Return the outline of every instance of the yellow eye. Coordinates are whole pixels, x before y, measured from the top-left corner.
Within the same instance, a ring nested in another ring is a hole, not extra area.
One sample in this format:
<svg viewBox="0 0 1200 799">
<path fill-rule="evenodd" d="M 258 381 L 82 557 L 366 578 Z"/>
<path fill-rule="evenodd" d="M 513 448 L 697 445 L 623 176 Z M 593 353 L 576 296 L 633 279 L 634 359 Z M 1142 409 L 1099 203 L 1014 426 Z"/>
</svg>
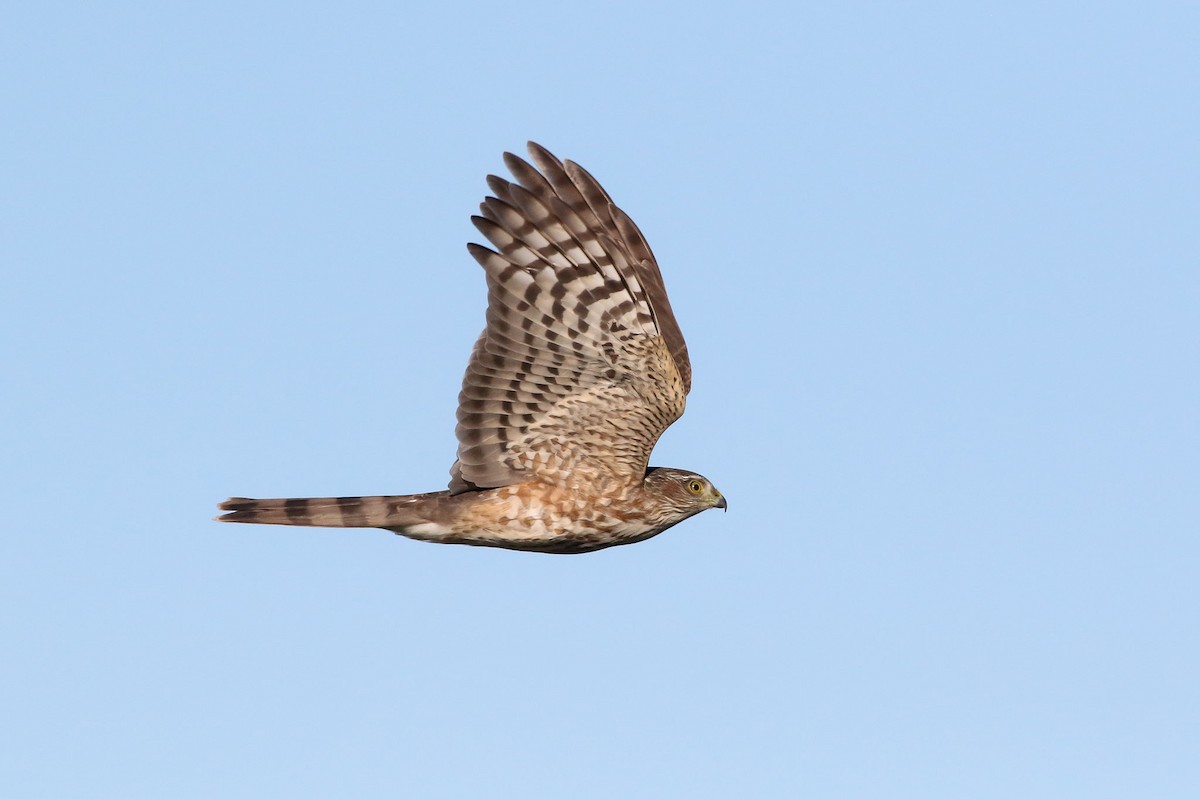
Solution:
<svg viewBox="0 0 1200 799">
<path fill-rule="evenodd" d="M 699 495 L 703 489 L 703 484 L 699 481 L 694 479 L 688 481 L 687 486 L 688 489 L 691 493 Z"/>
</svg>

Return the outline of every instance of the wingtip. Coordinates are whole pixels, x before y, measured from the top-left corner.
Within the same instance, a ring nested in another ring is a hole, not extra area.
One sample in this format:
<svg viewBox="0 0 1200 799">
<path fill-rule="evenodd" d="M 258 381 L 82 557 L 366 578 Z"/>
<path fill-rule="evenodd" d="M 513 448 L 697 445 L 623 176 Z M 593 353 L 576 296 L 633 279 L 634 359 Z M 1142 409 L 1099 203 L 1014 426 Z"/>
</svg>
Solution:
<svg viewBox="0 0 1200 799">
<path fill-rule="evenodd" d="M 545 170 L 549 165 L 555 167 L 562 168 L 562 161 L 556 156 L 543 146 L 531 140 L 527 142 L 527 149 L 535 164 Z"/>
<path fill-rule="evenodd" d="M 493 174 L 489 174 L 484 178 L 490 190 L 499 197 L 505 193 L 510 184 L 509 180 Z M 507 163 L 507 157 L 511 154 L 505 153 Z"/>
<path fill-rule="evenodd" d="M 526 164 L 525 160 L 519 156 L 506 150 L 501 157 L 506 167 L 512 172 L 514 172 L 521 168 L 521 166 Z"/>
</svg>

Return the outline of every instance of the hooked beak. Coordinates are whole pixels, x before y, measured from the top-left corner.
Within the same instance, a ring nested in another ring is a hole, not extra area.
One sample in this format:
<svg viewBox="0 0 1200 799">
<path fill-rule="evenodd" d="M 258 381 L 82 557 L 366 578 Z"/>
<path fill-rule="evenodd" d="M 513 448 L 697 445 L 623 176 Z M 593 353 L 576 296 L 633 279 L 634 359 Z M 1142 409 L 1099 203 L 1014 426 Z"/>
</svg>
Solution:
<svg viewBox="0 0 1200 799">
<path fill-rule="evenodd" d="M 727 502 L 724 496 L 721 494 L 719 500 L 714 507 L 721 509 L 727 512 Z"/>
</svg>

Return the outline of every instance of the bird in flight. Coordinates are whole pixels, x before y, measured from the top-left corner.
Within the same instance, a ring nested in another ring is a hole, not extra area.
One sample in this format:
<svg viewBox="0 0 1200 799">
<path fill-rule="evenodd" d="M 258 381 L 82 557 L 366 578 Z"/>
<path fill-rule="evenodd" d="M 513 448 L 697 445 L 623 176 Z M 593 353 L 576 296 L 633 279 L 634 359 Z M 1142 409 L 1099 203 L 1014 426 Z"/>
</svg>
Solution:
<svg viewBox="0 0 1200 799">
<path fill-rule="evenodd" d="M 470 356 L 459 399 L 456 433 L 459 444 L 448 490 L 413 495 L 274 499 L 232 498 L 220 504 L 222 522 L 341 527 L 378 527 L 418 540 L 564 554 L 586 552 L 643 541 L 706 509 L 727 507 L 726 500 L 707 478 L 686 470 L 648 466 L 650 453 L 663 431 L 683 414 L 692 376 L 686 345 L 670 306 L 659 267 L 641 231 L 587 171 L 531 142 L 528 148 L 533 165 L 507 152 L 503 157 L 516 182 L 489 175 L 491 192 L 472 221 L 493 248 L 469 243 L 468 250 L 485 272 L 488 289 L 487 323 Z"/>
</svg>

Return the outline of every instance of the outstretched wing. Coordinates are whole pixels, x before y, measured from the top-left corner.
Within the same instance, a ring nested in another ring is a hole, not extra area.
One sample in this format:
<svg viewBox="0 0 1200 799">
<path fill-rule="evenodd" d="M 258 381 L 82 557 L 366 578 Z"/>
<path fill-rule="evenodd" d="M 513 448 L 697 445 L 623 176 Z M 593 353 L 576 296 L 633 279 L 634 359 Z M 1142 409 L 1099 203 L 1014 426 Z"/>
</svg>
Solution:
<svg viewBox="0 0 1200 799">
<path fill-rule="evenodd" d="M 683 413 L 691 372 L 685 343 L 668 302 L 661 274 L 648 244 L 632 220 L 616 206 L 594 178 L 575 163 L 564 162 L 531 141 L 528 149 L 537 168 L 507 152 L 504 160 L 518 183 L 491 176 L 487 180 L 494 195 L 486 198 L 474 223 L 496 250 L 473 244 L 468 249 L 485 270 L 489 293 L 486 328 L 475 345 L 464 378 L 457 417 L 458 459 L 452 470 L 452 492 L 535 480 L 574 486 L 606 477 L 632 481 L 643 478 L 652 448 L 663 431 Z"/>
</svg>

